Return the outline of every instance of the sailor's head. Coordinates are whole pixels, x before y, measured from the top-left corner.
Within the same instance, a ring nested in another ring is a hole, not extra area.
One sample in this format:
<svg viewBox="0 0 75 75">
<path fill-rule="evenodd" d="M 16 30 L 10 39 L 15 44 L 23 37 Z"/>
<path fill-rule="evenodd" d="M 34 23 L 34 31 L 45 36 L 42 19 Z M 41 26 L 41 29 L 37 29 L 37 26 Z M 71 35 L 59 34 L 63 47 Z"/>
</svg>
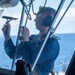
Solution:
<svg viewBox="0 0 75 75">
<path fill-rule="evenodd" d="M 52 24 L 56 11 L 56 10 L 50 7 L 39 7 L 39 12 L 38 10 L 39 14 L 36 15 L 35 22 L 36 27 L 39 31 L 39 27 L 43 27 L 42 26 L 46 27 L 50 27 Z"/>
</svg>

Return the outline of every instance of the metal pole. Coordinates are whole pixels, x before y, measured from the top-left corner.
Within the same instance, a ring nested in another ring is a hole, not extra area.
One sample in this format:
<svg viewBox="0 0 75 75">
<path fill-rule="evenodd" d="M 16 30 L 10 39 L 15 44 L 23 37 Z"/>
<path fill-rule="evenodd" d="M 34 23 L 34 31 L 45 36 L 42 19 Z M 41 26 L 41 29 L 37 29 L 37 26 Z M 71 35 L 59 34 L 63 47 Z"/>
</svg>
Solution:
<svg viewBox="0 0 75 75">
<path fill-rule="evenodd" d="M 16 45 L 16 50 L 15 55 L 12 62 L 11 70 L 14 70 L 15 61 L 17 56 L 18 46 L 20 33 L 21 27 L 23 23 L 24 15 L 25 10 L 25 6 L 23 5 L 21 17 L 19 27 L 17 38 Z"/>
<path fill-rule="evenodd" d="M 72 4 L 74 0 L 72 0 L 65 11 L 61 18 L 57 24 L 55 28 L 55 31 L 62 20 L 68 10 Z"/>
<path fill-rule="evenodd" d="M 62 16 L 54 29 L 54 33 L 53 31 L 50 37 L 52 37 L 57 28 L 65 15 L 68 10 L 72 4 L 74 0 L 72 0 L 66 9 L 63 15 Z"/>
<path fill-rule="evenodd" d="M 35 61 L 31 69 L 31 71 L 33 71 L 37 63 L 42 52 L 47 40 L 50 34 L 51 30 L 50 28 L 49 32 L 48 32 L 43 44 L 41 48 Z M 61 2 L 59 6 L 56 14 L 53 22 L 52 25 L 53 26 L 60 12 L 60 11 L 62 8 L 64 4 L 65 0 L 61 0 Z"/>
</svg>

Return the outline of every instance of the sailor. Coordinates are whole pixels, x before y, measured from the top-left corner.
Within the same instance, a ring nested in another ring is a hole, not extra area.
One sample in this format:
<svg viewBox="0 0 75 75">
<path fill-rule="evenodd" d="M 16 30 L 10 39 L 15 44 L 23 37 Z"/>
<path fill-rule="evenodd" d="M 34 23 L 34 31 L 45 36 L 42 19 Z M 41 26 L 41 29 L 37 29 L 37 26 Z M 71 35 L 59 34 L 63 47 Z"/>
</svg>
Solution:
<svg viewBox="0 0 75 75">
<path fill-rule="evenodd" d="M 39 34 L 37 35 L 35 35 L 29 36 L 29 29 L 26 27 L 22 27 L 22 32 L 21 30 L 22 34 L 22 41 L 18 46 L 17 58 L 23 57 L 21 58 L 23 58 L 25 62 L 29 63 L 31 66 L 32 67 L 34 62 L 36 58 L 43 43 L 43 40 L 44 42 L 46 36 L 49 29 L 49 28 L 53 27 L 50 25 L 52 25 L 53 19 L 56 12 L 56 10 L 50 7 L 45 7 L 40 13 L 36 15 L 35 22 L 36 29 L 39 30 Z M 59 43 L 57 38 L 53 36 L 53 37 L 50 38 L 50 36 L 48 39 L 41 55 L 39 59 L 33 72 L 32 71 L 32 75 L 48 75 L 54 68 L 54 63 L 59 54 L 60 48 Z M 10 58 L 13 59 L 14 57 L 15 52 L 16 48 L 16 46 L 14 45 L 10 35 L 11 27 L 9 23 L 6 23 L 2 29 L 5 39 L 4 46 L 5 51 Z M 39 11 L 43 8 L 42 6 L 40 9 L 39 7 Z"/>
</svg>

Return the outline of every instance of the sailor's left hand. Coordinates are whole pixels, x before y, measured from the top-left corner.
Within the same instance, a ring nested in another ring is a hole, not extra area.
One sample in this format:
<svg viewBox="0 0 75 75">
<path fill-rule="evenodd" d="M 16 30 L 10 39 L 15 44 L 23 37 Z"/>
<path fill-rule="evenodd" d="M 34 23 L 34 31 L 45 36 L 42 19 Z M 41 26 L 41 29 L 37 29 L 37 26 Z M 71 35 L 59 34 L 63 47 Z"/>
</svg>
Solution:
<svg viewBox="0 0 75 75">
<path fill-rule="evenodd" d="M 22 34 L 23 42 L 29 41 L 29 29 L 27 27 L 23 26 L 22 29 Z"/>
</svg>

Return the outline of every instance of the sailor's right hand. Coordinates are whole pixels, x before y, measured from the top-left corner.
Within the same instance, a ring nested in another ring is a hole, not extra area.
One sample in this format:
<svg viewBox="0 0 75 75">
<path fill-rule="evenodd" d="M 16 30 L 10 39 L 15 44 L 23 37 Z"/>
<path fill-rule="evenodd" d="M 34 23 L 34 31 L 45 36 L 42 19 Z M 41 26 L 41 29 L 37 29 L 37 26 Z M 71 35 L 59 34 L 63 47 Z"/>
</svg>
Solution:
<svg viewBox="0 0 75 75">
<path fill-rule="evenodd" d="M 5 37 L 5 40 L 9 40 L 10 38 L 10 33 L 11 27 L 9 23 L 6 23 L 3 27 L 2 29 L 4 37 Z"/>
</svg>

